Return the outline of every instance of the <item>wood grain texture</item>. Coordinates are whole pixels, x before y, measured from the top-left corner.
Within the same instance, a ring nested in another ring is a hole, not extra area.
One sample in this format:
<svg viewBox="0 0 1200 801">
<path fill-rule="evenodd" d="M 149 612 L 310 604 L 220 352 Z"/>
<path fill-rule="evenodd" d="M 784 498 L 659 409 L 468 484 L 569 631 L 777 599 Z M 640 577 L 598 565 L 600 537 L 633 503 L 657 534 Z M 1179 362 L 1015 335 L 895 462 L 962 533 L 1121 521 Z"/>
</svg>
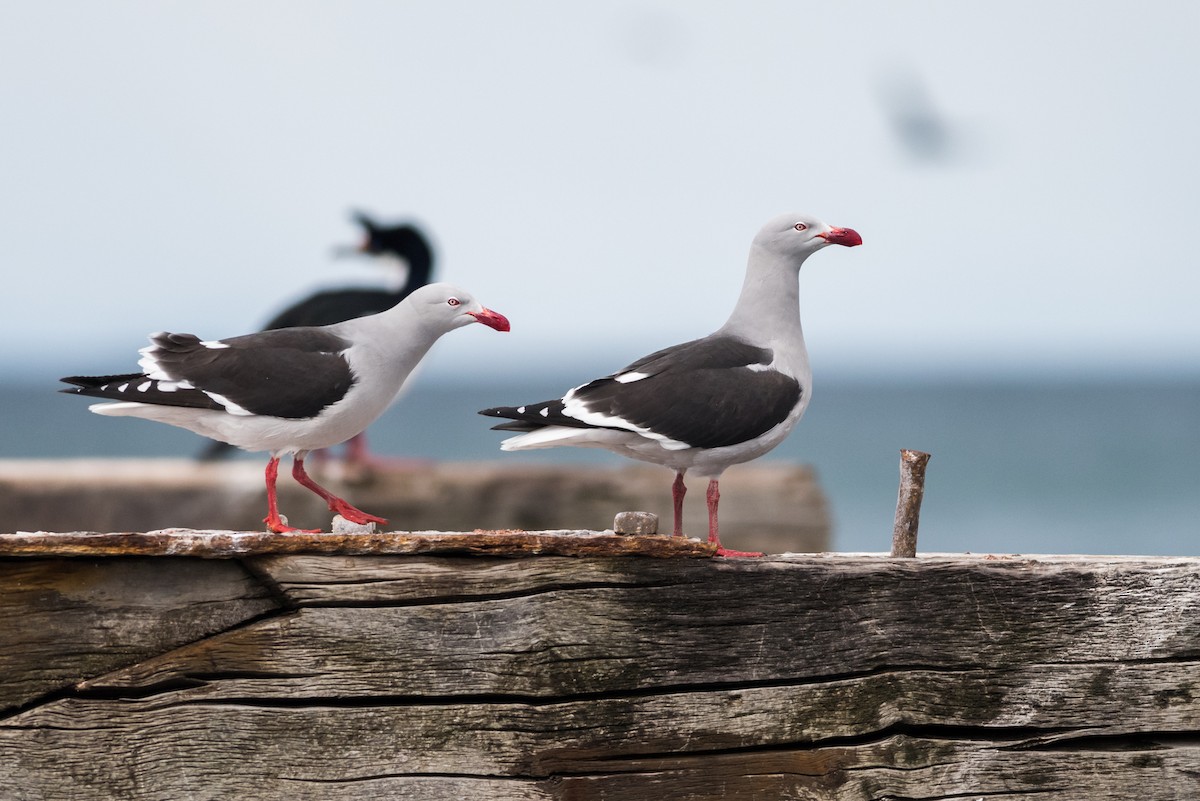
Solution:
<svg viewBox="0 0 1200 801">
<path fill-rule="evenodd" d="M 0 718 L 0 798 L 521 799 L 883 799 L 887 798 L 1188 799 L 1200 797 L 1200 560 L 1191 559 L 800 556 L 756 560 L 527 557 L 269 555 L 246 560 L 246 568 L 279 600 L 280 611 L 87 679 L 68 692 Z M 236 564 L 167 558 L 162 563 Z"/>
<path fill-rule="evenodd" d="M 72 684 L 224 630 L 279 606 L 269 592 L 238 563 L 206 564 L 188 560 L 112 559 L 102 560 L 0 560 L 0 713 Z"/>
<path fill-rule="evenodd" d="M 579 556 L 709 557 L 715 553 L 716 547 L 700 540 L 683 537 L 617 535 L 612 532 L 578 531 L 536 531 L 410 532 L 330 533 L 203 530 L 174 528 L 145 532 L 20 532 L 0 534 L 0 557 L 41 556 L 192 556 L 217 559 L 270 554 L 329 554 L 338 555 L 454 553 L 511 556 L 525 556 L 543 554 Z"/>
</svg>

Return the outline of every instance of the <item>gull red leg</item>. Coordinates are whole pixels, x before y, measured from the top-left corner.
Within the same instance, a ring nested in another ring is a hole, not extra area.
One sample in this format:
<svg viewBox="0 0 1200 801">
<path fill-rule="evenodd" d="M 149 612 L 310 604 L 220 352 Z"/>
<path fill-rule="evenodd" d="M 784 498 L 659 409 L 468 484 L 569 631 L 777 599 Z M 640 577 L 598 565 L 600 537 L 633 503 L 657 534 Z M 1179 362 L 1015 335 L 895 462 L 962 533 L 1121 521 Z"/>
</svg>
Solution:
<svg viewBox="0 0 1200 801">
<path fill-rule="evenodd" d="M 673 530 L 673 536 L 683 536 L 682 525 L 683 502 L 686 491 L 683 472 L 677 472 L 676 477 L 672 485 L 673 513 L 674 513 Z"/>
<path fill-rule="evenodd" d="M 714 478 L 710 480 L 706 494 L 709 518 L 709 542 L 717 546 L 716 555 L 726 557 L 760 557 L 765 554 L 759 552 L 753 552 L 729 550 L 721 546 L 718 530 L 718 508 L 720 495 L 718 480 Z"/>
<path fill-rule="evenodd" d="M 356 524 L 376 523 L 382 525 L 386 525 L 388 520 L 363 512 L 319 485 L 305 472 L 304 465 L 305 452 L 299 452 L 293 458 L 293 467 L 292 474 L 296 481 L 325 500 L 330 510 L 335 513 Z"/>
<path fill-rule="evenodd" d="M 265 476 L 268 505 L 268 514 L 264 521 L 267 525 L 268 530 L 275 533 L 286 533 L 293 532 L 316 533 L 318 530 L 306 530 L 292 527 L 283 522 L 278 511 L 276 488 L 279 460 L 278 456 L 272 455 L 266 467 Z"/>
</svg>

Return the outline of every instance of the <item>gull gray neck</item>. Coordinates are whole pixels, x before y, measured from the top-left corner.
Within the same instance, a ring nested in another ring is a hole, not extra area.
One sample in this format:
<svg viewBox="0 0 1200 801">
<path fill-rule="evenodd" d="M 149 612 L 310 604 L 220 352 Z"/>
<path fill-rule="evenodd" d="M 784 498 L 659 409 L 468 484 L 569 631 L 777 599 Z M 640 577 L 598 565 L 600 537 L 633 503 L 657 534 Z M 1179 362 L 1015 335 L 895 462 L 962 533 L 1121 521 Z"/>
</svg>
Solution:
<svg viewBox="0 0 1200 801">
<path fill-rule="evenodd" d="M 797 347 L 803 352 L 804 344 L 799 311 L 798 273 L 805 257 L 786 257 L 754 243 L 751 248 L 743 287 L 738 300 L 728 320 L 717 333 L 737 336 L 753 343 L 763 345 L 774 342 L 776 347 Z"/>
<path fill-rule="evenodd" d="M 388 384 L 398 384 L 411 372 L 445 331 L 440 327 L 422 323 L 421 318 L 409 308 L 407 300 L 391 309 L 375 315 L 349 320 L 333 327 L 337 333 L 348 336 L 355 341 L 355 353 L 350 365 L 360 374 L 365 369 L 374 373 Z"/>
</svg>

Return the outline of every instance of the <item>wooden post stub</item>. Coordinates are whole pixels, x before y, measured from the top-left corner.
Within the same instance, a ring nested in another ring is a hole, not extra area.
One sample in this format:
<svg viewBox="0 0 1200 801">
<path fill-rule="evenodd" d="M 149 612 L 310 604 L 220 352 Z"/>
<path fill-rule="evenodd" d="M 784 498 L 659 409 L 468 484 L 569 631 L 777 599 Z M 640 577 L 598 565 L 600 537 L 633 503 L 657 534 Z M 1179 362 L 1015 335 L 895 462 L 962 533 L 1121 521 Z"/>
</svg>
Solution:
<svg viewBox="0 0 1200 801">
<path fill-rule="evenodd" d="M 923 497 L 926 467 L 931 455 L 925 452 L 902 449 L 900 464 L 900 483 L 896 508 L 891 553 L 891 557 L 912 558 L 916 556 L 916 548 L 920 509 Z"/>
<path fill-rule="evenodd" d="M 621 535 L 633 535 L 652 536 L 658 534 L 658 516 L 652 513 L 639 511 L 628 511 L 619 513 L 615 517 L 613 527 L 615 533 Z"/>
</svg>

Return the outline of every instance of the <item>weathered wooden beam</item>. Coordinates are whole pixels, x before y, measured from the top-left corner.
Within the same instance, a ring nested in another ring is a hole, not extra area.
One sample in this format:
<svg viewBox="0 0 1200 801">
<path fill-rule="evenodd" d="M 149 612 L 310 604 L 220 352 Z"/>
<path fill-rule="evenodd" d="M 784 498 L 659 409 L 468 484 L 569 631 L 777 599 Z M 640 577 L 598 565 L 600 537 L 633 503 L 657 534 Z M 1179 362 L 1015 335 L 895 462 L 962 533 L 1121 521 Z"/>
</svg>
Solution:
<svg viewBox="0 0 1200 801">
<path fill-rule="evenodd" d="M 240 563 L 226 562 L 201 566 L 186 560 L 140 559 L 34 559 L 0 560 L 0 714 L 89 678 L 160 654 L 230 628 L 281 607 L 281 601 Z"/>
<path fill-rule="evenodd" d="M 987 797 L 1054 799 L 1193 798 L 1200 787 L 1200 559 L 1110 557 L 794 556 L 755 560 L 273 554 L 228 561 L 166 556 L 141 562 L 180 566 L 152 588 L 121 580 L 103 583 L 110 608 L 143 594 L 185 593 L 191 605 L 203 605 L 208 583 L 229 587 L 213 570 L 241 565 L 276 605 L 265 613 L 69 682 L 0 716 L 0 799 L 155 799 L 254 797 L 258 799 L 685 799 L 768 798 L 849 799 Z M 75 646 L 66 615 L 46 623 L 39 659 L 51 663 Z M 0 689 L 34 668 L 28 660 L 0 673 Z M 48 560 L 46 565 L 117 564 L 124 559 Z M 0 641 L 20 614 L 0 615 Z M 165 619 L 148 603 L 147 620 Z"/>
</svg>

